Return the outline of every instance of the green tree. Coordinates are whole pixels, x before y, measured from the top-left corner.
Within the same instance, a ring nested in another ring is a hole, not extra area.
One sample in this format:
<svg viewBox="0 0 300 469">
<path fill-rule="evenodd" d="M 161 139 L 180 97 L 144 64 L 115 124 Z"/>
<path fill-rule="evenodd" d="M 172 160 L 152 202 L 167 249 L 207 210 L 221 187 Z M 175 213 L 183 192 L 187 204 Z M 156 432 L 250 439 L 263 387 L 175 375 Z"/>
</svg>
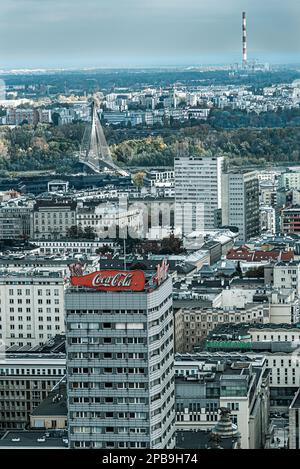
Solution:
<svg viewBox="0 0 300 469">
<path fill-rule="evenodd" d="M 94 228 L 90 226 L 86 226 L 84 229 L 83 233 L 83 237 L 87 238 L 88 239 L 94 239 L 96 236 L 95 230 Z"/>
</svg>

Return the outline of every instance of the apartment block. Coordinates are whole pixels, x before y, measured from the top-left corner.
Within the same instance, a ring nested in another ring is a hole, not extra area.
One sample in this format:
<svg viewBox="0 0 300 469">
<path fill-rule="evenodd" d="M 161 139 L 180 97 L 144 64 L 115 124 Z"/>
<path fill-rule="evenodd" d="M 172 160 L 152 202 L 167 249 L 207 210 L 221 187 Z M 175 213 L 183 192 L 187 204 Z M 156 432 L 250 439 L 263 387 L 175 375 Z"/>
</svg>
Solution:
<svg viewBox="0 0 300 469">
<path fill-rule="evenodd" d="M 102 291 L 88 287 L 70 287 L 66 292 L 67 354 L 67 374 L 69 421 L 69 440 L 71 448 L 152 448 L 156 449 L 173 448 L 175 443 L 175 411 L 173 322 L 172 299 L 172 282 L 170 277 L 155 288 L 146 285 L 142 291 Z M 94 274 L 102 277 L 106 272 Z"/>
</svg>

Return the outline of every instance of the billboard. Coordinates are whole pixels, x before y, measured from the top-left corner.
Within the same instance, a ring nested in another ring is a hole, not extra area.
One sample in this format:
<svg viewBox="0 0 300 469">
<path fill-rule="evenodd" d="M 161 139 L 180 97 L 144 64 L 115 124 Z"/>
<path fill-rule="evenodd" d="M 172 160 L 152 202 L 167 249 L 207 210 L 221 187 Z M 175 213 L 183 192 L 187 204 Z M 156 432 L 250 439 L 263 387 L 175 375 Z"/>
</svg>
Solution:
<svg viewBox="0 0 300 469">
<path fill-rule="evenodd" d="M 139 270 L 128 271 L 112 270 L 104 270 L 102 271 L 98 271 L 85 275 L 71 275 L 70 278 L 71 285 L 76 286 L 81 286 L 104 291 L 124 291 L 128 290 L 133 291 L 143 291 L 145 287 L 145 275 L 143 271 Z"/>
</svg>

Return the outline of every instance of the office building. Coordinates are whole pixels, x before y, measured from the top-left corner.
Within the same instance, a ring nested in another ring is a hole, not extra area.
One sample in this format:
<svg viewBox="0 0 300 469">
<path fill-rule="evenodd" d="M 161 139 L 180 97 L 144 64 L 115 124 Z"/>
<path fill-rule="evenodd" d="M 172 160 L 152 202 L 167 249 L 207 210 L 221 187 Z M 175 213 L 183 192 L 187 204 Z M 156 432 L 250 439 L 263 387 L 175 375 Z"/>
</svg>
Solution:
<svg viewBox="0 0 300 469">
<path fill-rule="evenodd" d="M 182 234 L 187 235 L 196 230 L 211 229 L 219 226 L 219 213 L 221 209 L 222 185 L 222 173 L 224 161 L 224 157 L 196 156 L 175 157 L 175 226 L 181 228 Z"/>
<path fill-rule="evenodd" d="M 220 418 L 219 408 L 228 408 L 231 412 L 232 423 L 236 425 L 240 433 L 242 449 L 255 449 L 264 447 L 268 430 L 269 410 L 269 374 L 264 357 L 249 358 L 232 354 L 223 357 L 219 354 L 204 353 L 188 355 L 175 354 L 176 422 L 176 429 L 180 431 L 185 430 L 211 430 Z"/>
<path fill-rule="evenodd" d="M 246 356 L 252 356 L 263 355 L 266 359 L 266 363 L 267 367 L 270 371 L 270 407 L 272 411 L 287 412 L 288 408 L 293 400 L 300 384 L 300 351 L 299 347 L 300 337 L 300 329 L 298 324 L 271 324 L 241 325 L 227 324 L 216 328 L 209 334 L 206 344 L 206 349 L 211 353 L 222 354 L 229 351 Z"/>
<path fill-rule="evenodd" d="M 144 273 L 140 271 L 121 272 L 114 273 L 103 271 L 81 277 L 75 277 L 74 285 L 67 289 L 65 302 L 67 331 L 67 369 L 69 438 L 70 448 L 151 448 L 156 449 L 173 448 L 175 443 L 174 372 L 172 291 L 172 278 L 167 278 L 156 287 L 151 279 L 144 284 Z M 108 285 L 114 275 L 128 283 L 129 287 L 123 286 L 111 289 Z M 136 277 L 141 284 L 137 291 L 131 289 Z M 97 289 L 98 284 L 102 284 L 102 290 Z"/>
<path fill-rule="evenodd" d="M 239 240 L 244 242 L 259 234 L 260 230 L 259 195 L 259 183 L 256 171 L 250 172 L 240 172 L 230 172 L 223 174 L 223 178 L 222 187 L 223 191 L 222 196 L 222 222 L 224 226 L 236 226 L 239 230 Z"/>
<path fill-rule="evenodd" d="M 0 338 L 4 341 L 6 346 L 18 345 L 19 346 L 35 346 L 40 345 L 54 336 L 63 333 L 65 329 L 64 316 L 64 291 L 65 285 L 63 272 L 58 270 L 54 271 L 30 268 L 25 268 L 14 272 L 2 269 L 0 271 L 0 309 L 1 313 L 0 326 Z"/>
<path fill-rule="evenodd" d="M 29 239 L 32 234 L 32 208 L 24 206 L 21 206 L 8 204 L 1 207 L 0 210 L 0 240 L 25 240 Z"/>
<path fill-rule="evenodd" d="M 57 336 L 47 343 L 39 347 L 20 347 L 16 346 L 10 347 L 6 350 L 5 359 L 0 361 L 0 430 L 24 429 L 30 423 L 30 416 L 33 412 L 48 395 L 57 383 L 62 379 L 66 372 L 66 360 L 64 351 L 65 339 L 63 336 Z"/>
</svg>

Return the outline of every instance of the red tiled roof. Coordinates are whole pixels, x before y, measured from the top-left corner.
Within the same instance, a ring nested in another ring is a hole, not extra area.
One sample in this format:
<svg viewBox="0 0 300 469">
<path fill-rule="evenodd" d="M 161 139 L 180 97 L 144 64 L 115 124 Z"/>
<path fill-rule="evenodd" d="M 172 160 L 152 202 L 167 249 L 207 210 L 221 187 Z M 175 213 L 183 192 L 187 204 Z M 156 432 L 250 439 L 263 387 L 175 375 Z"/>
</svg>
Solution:
<svg viewBox="0 0 300 469">
<path fill-rule="evenodd" d="M 240 248 L 234 249 L 229 250 L 226 257 L 231 260 L 240 260 L 248 262 L 256 262 L 266 260 L 276 260 L 286 262 L 288 262 L 294 259 L 294 251 L 271 250 L 273 251 L 251 251 L 247 246 L 241 246 Z"/>
</svg>

